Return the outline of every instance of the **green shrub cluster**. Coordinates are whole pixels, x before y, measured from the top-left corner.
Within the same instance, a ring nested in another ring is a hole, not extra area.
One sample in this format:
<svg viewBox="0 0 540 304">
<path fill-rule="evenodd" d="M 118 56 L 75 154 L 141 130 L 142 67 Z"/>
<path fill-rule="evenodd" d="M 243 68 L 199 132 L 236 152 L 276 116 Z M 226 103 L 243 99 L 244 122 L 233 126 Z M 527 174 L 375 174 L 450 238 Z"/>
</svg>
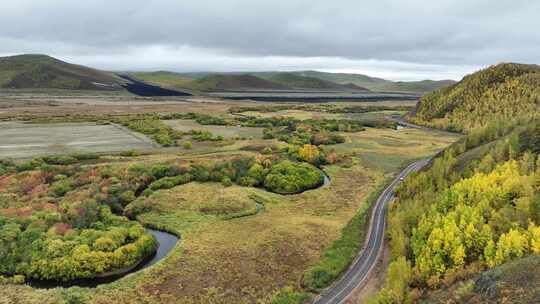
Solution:
<svg viewBox="0 0 540 304">
<path fill-rule="evenodd" d="M 142 133 L 150 136 L 154 140 L 161 145 L 168 147 L 169 146 L 173 146 L 176 144 L 176 140 L 182 138 L 182 133 L 174 130 L 169 126 L 162 122 L 158 116 L 147 116 L 135 117 L 129 117 L 116 119 L 116 123 L 117 122 L 134 131 Z"/>
<path fill-rule="evenodd" d="M 186 133 L 186 134 L 191 135 L 193 140 L 200 142 L 205 141 L 221 141 L 224 139 L 222 135 L 214 136 L 210 131 L 204 130 L 191 130 L 191 131 Z"/>
<path fill-rule="evenodd" d="M 306 163 L 296 163 L 288 161 L 284 161 L 272 166 L 269 172 L 264 178 L 264 187 L 270 191 L 282 194 L 292 194 L 301 192 L 305 190 L 315 188 L 323 184 L 324 180 L 324 175 L 321 171 Z"/>
<path fill-rule="evenodd" d="M 171 177 L 166 177 L 159 179 L 154 182 L 151 183 L 148 188 L 152 191 L 156 191 L 162 189 L 169 189 L 179 185 L 185 184 L 190 182 L 194 178 L 189 174 L 182 174 L 184 175 L 180 175 Z"/>
<path fill-rule="evenodd" d="M 271 304 L 298 304 L 307 303 L 305 302 L 311 298 L 307 293 L 303 292 L 296 291 L 291 287 L 285 287 L 280 290 L 276 292 L 272 295 Z"/>
<path fill-rule="evenodd" d="M 100 158 L 100 156 L 96 154 L 92 153 L 78 153 L 80 154 L 64 155 L 56 155 L 41 157 L 34 158 L 30 160 L 20 163 L 16 163 L 12 161 L 8 160 L 0 160 L 0 176 L 9 172 L 19 172 L 28 171 L 41 168 L 45 169 L 52 166 L 63 166 L 76 164 L 85 161 L 92 160 L 96 160 Z"/>
</svg>

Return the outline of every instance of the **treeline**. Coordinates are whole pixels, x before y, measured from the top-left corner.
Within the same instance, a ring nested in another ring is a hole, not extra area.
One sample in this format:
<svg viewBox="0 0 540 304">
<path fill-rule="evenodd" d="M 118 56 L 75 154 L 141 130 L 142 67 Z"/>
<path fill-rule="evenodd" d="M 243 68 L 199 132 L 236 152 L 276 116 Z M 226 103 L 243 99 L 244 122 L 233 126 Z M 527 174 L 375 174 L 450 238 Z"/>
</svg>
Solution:
<svg viewBox="0 0 540 304">
<path fill-rule="evenodd" d="M 373 105 L 368 105 L 340 106 L 329 104 L 320 104 L 316 105 L 290 105 L 256 106 L 246 106 L 230 107 L 229 112 L 233 114 L 248 112 L 272 113 L 289 110 L 299 110 L 315 112 L 338 113 L 362 113 L 386 111 L 409 111 L 415 108 L 412 106 L 395 106 Z"/>
<path fill-rule="evenodd" d="M 458 84 L 429 93 L 422 97 L 411 121 L 418 124 L 460 132 L 468 132 L 495 120 L 502 121 L 524 116 L 529 117 L 538 115 L 538 107 L 540 103 L 540 67 L 534 65 L 512 64 L 499 64 L 467 76 Z"/>
<path fill-rule="evenodd" d="M 459 280 L 467 278 L 480 271 L 532 253 L 540 253 L 540 122 L 533 121 L 524 125 L 484 128 L 447 150 L 434 160 L 430 168 L 406 179 L 396 192 L 397 199 L 390 209 L 388 223 L 388 234 L 391 257 L 385 287 L 374 302 L 383 303 L 405 303 L 417 301 L 427 290 L 450 285 Z M 500 138 L 493 142 L 493 137 Z"/>
<path fill-rule="evenodd" d="M 237 158 L 227 161 L 205 164 L 201 163 L 191 164 L 159 164 L 149 167 L 141 165 L 133 165 L 128 170 L 128 176 L 134 177 L 136 187 L 135 192 L 147 196 L 158 190 L 171 188 L 194 181 L 199 182 L 218 182 L 226 186 L 234 184 L 249 187 L 260 187 L 272 192 L 283 194 L 292 194 L 297 193 L 320 186 L 324 181 L 324 173 L 310 164 L 280 159 L 269 156 L 256 158 L 246 157 Z"/>
<path fill-rule="evenodd" d="M 69 155 L 54 155 L 42 157 L 37 157 L 27 161 L 23 162 L 15 163 L 14 161 L 7 159 L 0 159 L 0 176 L 4 175 L 8 173 L 28 171 L 36 168 L 59 165 L 72 165 L 78 163 L 90 161 L 95 161 L 100 159 L 100 155 L 94 153 L 88 152 L 90 153 L 77 153 Z"/>
</svg>

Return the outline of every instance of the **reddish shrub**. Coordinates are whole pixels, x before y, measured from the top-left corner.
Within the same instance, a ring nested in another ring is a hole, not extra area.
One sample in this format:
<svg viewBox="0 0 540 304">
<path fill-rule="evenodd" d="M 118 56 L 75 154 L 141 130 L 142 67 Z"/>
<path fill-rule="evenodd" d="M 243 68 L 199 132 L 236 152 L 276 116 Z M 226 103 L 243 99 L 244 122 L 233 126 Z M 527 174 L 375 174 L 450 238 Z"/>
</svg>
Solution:
<svg viewBox="0 0 540 304">
<path fill-rule="evenodd" d="M 11 179 L 14 175 L 8 175 L 0 177 L 0 191 L 1 191 L 5 190 L 9 183 L 10 183 Z"/>
<path fill-rule="evenodd" d="M 53 226 L 54 232 L 55 234 L 64 236 L 68 231 L 72 229 L 71 225 L 66 223 L 58 223 Z"/>
<path fill-rule="evenodd" d="M 21 218 L 26 218 L 30 217 L 33 213 L 33 209 L 30 207 L 22 207 L 24 208 L 20 208 L 17 213 L 17 216 Z"/>
</svg>

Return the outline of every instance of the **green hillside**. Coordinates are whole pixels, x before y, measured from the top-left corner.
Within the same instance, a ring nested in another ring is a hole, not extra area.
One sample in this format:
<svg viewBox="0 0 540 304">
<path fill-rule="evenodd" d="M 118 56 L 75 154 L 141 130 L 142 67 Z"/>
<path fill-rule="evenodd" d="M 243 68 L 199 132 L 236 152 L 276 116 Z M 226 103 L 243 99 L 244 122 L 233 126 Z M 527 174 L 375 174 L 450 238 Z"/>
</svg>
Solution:
<svg viewBox="0 0 540 304">
<path fill-rule="evenodd" d="M 372 91 L 402 92 L 417 93 L 425 93 L 451 85 L 456 82 L 452 80 L 444 80 L 438 81 L 430 80 L 403 82 L 405 81 L 396 82 L 380 78 L 372 77 L 360 74 L 340 73 L 329 73 L 314 71 L 302 71 L 293 73 L 303 76 L 316 78 L 341 84 L 352 84 L 366 88 Z"/>
<path fill-rule="evenodd" d="M 4 57 L 0 58 L 0 88 L 21 89 L 62 89 L 105 90 L 120 90 L 119 81 L 114 75 L 109 73 L 100 71 L 82 66 L 70 64 L 45 55 L 20 55 L 18 56 Z"/>
<path fill-rule="evenodd" d="M 141 72 L 129 73 L 129 75 L 135 78 L 146 82 L 164 87 L 175 88 L 182 88 L 189 87 L 193 79 L 188 78 L 181 75 L 177 73 L 165 71 L 158 71 L 156 72 Z"/>
<path fill-rule="evenodd" d="M 211 75 L 192 81 L 187 87 L 191 89 L 201 91 L 223 91 L 246 90 L 285 90 L 290 88 L 287 86 L 250 75 L 245 74 L 243 75 Z"/>
<path fill-rule="evenodd" d="M 521 116 L 534 116 L 538 114 L 538 107 L 540 103 L 540 66 L 510 63 L 505 63 L 490 67 L 465 77 L 458 84 L 444 88 L 423 96 L 420 101 L 412 121 L 419 124 L 458 131 L 468 132 L 476 128 L 484 126 L 492 120 L 505 121 Z"/>
<path fill-rule="evenodd" d="M 206 92 L 214 91 L 257 90 L 321 90 L 344 91 L 366 91 L 368 90 L 351 83 L 343 85 L 311 77 L 307 77 L 291 73 L 273 73 L 238 74 L 234 73 L 218 74 L 208 74 L 202 73 L 188 74 L 184 74 L 169 72 L 154 72 L 148 73 L 141 72 L 129 74 L 132 76 L 147 82 L 166 87 L 187 89 Z"/>
<path fill-rule="evenodd" d="M 292 88 L 299 89 L 329 90 L 335 90 L 339 91 L 348 90 L 352 90 L 367 91 L 367 89 L 361 87 L 351 83 L 345 85 L 337 84 L 337 83 L 313 77 L 305 76 L 294 73 L 277 73 L 269 76 L 267 79 L 273 82 L 281 84 Z"/>
</svg>

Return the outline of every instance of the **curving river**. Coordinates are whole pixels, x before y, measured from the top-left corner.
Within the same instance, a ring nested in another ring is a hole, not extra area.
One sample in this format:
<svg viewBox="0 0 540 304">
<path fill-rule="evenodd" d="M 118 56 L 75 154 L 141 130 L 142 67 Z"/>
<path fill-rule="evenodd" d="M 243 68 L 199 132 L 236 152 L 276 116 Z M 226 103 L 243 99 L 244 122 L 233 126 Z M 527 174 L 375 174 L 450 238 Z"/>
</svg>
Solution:
<svg viewBox="0 0 540 304">
<path fill-rule="evenodd" d="M 66 282 L 39 280 L 28 280 L 26 284 L 35 288 L 42 288 L 47 289 L 60 287 L 63 288 L 67 288 L 75 286 L 91 288 L 94 288 L 100 285 L 111 283 L 122 278 L 127 275 L 134 273 L 147 268 L 155 264 L 167 256 L 174 248 L 179 241 L 179 237 L 170 233 L 148 228 L 146 230 L 155 237 L 159 245 L 157 251 L 153 255 L 148 257 L 133 267 L 107 275 L 102 277 L 83 279 L 74 280 Z M 329 185 L 331 181 L 329 177 L 325 172 L 321 170 L 324 176 L 324 183 L 317 188 L 325 187 Z M 264 210 L 264 206 L 258 203 L 257 204 L 257 213 L 258 213 Z M 309 189 L 305 191 L 314 190 L 314 189 Z"/>
<path fill-rule="evenodd" d="M 147 228 L 147 231 L 155 237 L 159 245 L 157 251 L 153 255 L 148 257 L 135 266 L 117 273 L 103 277 L 84 279 L 80 279 L 66 282 L 35 280 L 29 280 L 27 284 L 35 288 L 53 288 L 62 287 L 66 288 L 76 286 L 94 288 L 102 284 L 111 283 L 127 275 L 149 267 L 166 257 L 179 241 L 179 238 L 175 235 L 165 232 Z"/>
</svg>

